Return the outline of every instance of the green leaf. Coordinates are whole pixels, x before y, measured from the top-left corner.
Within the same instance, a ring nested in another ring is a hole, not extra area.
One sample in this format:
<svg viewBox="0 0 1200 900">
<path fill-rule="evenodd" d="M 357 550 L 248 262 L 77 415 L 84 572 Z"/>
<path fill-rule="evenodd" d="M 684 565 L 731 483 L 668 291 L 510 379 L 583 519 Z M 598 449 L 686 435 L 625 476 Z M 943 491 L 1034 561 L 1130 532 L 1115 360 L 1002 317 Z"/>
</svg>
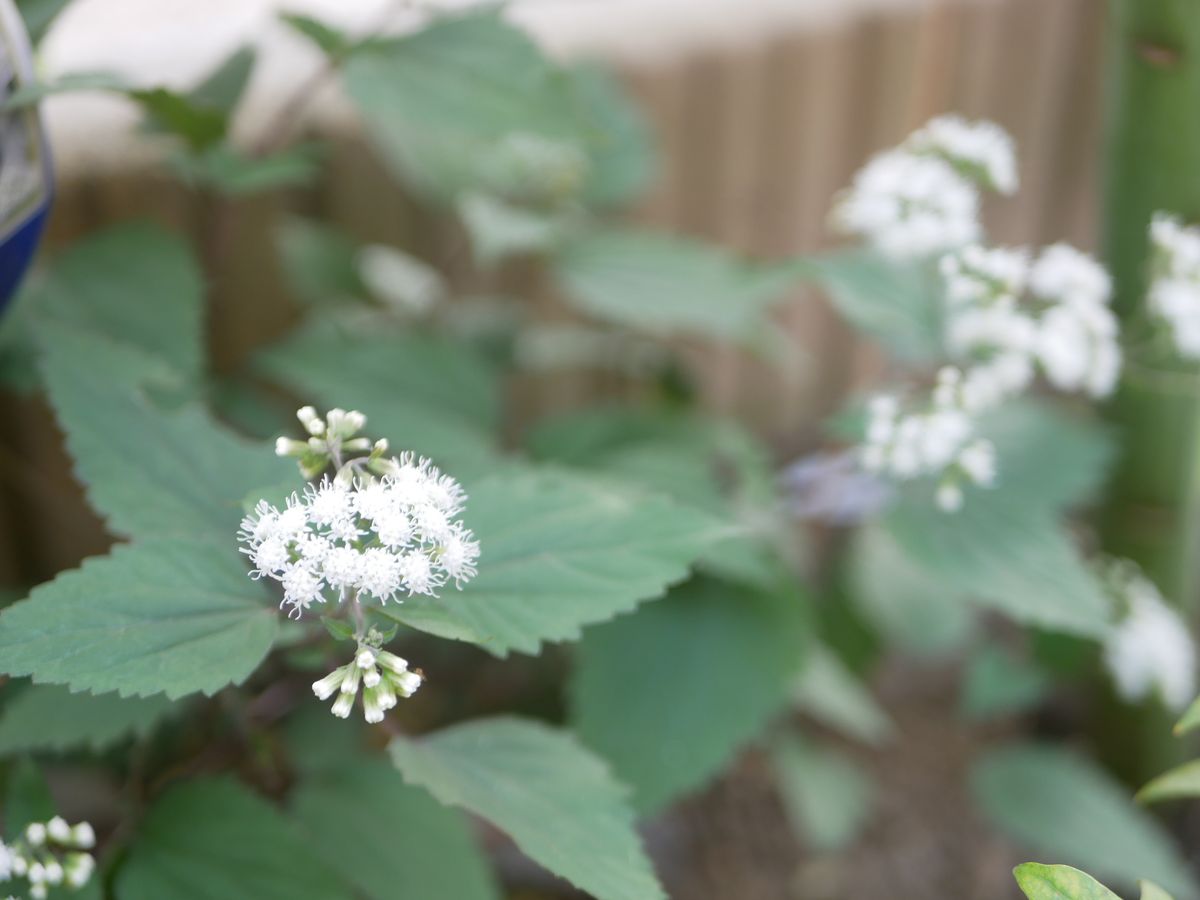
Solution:
<svg viewBox="0 0 1200 900">
<path fill-rule="evenodd" d="M 583 198 L 588 203 L 603 207 L 616 205 L 636 199 L 652 182 L 656 173 L 657 162 L 649 131 L 638 106 L 621 86 L 612 72 L 602 66 L 585 64 L 571 69 L 569 73 L 579 109 L 587 110 L 588 120 L 584 135 L 591 163 L 590 171 Z"/>
<path fill-rule="evenodd" d="M 1191 704 L 1181 717 L 1174 727 L 1174 732 L 1176 736 L 1180 736 L 1189 732 L 1200 726 L 1200 698 L 1196 698 Z"/>
<path fill-rule="evenodd" d="M 313 144 L 296 144 L 265 158 L 247 154 L 222 141 L 200 151 L 175 154 L 168 159 L 177 175 L 187 186 L 194 188 L 211 188 L 229 196 L 241 196 L 311 183 L 319 171 L 319 148 Z"/>
<path fill-rule="evenodd" d="M 113 343 L 60 325 L 41 328 L 44 347 L 42 373 L 58 422 L 66 434 L 67 447 L 75 461 L 75 474 L 86 486 L 89 500 L 116 534 L 131 536 L 185 535 L 233 542 L 243 498 L 256 488 L 297 478 L 292 462 L 275 457 L 272 447 L 246 441 L 225 429 L 200 408 L 190 404 L 168 412 L 157 407 L 145 390 L 127 383 L 146 369 L 144 359 Z"/>
<path fill-rule="evenodd" d="M 116 877 L 116 896 L 123 900 L 216 900 L 220 898 L 254 898 L 258 900 L 350 900 L 354 892 L 313 851 L 311 840 L 305 839 L 275 808 L 228 778 L 201 778 L 173 788 L 157 801 L 140 824 L 137 835 Z"/>
<path fill-rule="evenodd" d="M 942 320 L 943 288 L 939 276 L 932 269 L 916 264 L 896 264 L 868 251 L 850 251 L 812 260 L 814 276 L 820 281 L 836 309 L 852 325 L 883 344 L 900 359 L 922 362 L 934 361 L 942 356 Z"/>
<path fill-rule="evenodd" d="M 118 73 L 105 71 L 67 73 L 50 82 L 34 82 L 23 84 L 9 95 L 0 106 L 0 111 L 10 113 L 36 104 L 46 97 L 61 93 L 84 91 L 108 91 L 122 93 L 127 93 L 134 90 L 125 77 Z"/>
<path fill-rule="evenodd" d="M 820 721 L 852 737 L 869 744 L 880 745 L 890 739 L 894 730 L 893 724 L 868 691 L 846 667 L 837 655 L 828 649 L 817 645 L 810 648 L 805 665 L 795 683 L 794 698 L 799 708 Z"/>
<path fill-rule="evenodd" d="M 17 0 L 17 6 L 26 27 L 31 43 L 36 47 L 41 41 L 57 16 L 72 0 Z"/>
<path fill-rule="evenodd" d="M 491 432 L 499 420 L 499 397 L 494 373 L 486 362 L 463 345 L 418 332 L 399 330 L 371 318 L 356 325 L 319 321 L 301 329 L 259 356 L 256 363 L 263 373 L 295 389 L 304 401 L 327 408 L 338 406 L 364 411 L 368 418 L 368 434 L 387 438 L 395 450 L 407 449 L 432 457 L 440 466 L 459 477 L 489 468 L 497 450 Z"/>
<path fill-rule="evenodd" d="M 1140 900 L 1172 900 L 1170 894 L 1154 883 L 1146 880 L 1140 880 L 1139 884 L 1141 891 Z"/>
<path fill-rule="evenodd" d="M 491 900 L 501 895 L 463 815 L 438 804 L 425 791 L 405 785 L 399 772 L 384 761 L 353 757 L 343 760 L 340 769 L 304 780 L 291 798 L 292 817 L 309 833 L 311 851 L 368 899 L 387 900 L 398 898 L 445 898 L 449 900 Z"/>
<path fill-rule="evenodd" d="M 1183 764 L 1153 779 L 1139 790 L 1136 799 L 1142 803 L 1151 803 L 1174 799 L 1200 797 L 1200 760 L 1194 760 Z"/>
<path fill-rule="evenodd" d="M 479 573 L 461 592 L 445 590 L 441 599 L 417 597 L 384 608 L 383 613 L 411 626 L 453 637 L 472 636 L 491 652 L 503 656 L 510 650 L 537 654 L 542 643 L 577 639 L 584 626 L 609 619 L 663 593 L 669 585 L 684 578 L 689 566 L 719 534 L 715 524 L 701 513 L 677 505 L 664 498 L 549 469 L 512 467 L 471 485 L 464 520 L 474 531 L 481 545 Z"/>
<path fill-rule="evenodd" d="M 854 599 L 866 619 L 892 642 L 907 651 L 922 656 L 933 656 L 949 653 L 961 647 L 975 628 L 976 610 L 964 597 L 961 589 L 946 583 L 934 569 L 921 566 L 910 557 L 886 529 L 872 524 L 859 529 L 854 536 L 849 571 L 852 582 Z"/>
<path fill-rule="evenodd" d="M 115 226 L 81 240 L 53 259 L 47 271 L 30 287 L 29 308 L 36 317 L 65 323 L 149 354 L 177 371 L 188 382 L 198 381 L 204 369 L 203 276 L 186 242 L 148 222 Z"/>
<path fill-rule="evenodd" d="M 1014 870 L 1014 875 L 1021 889 L 1029 900 L 1121 900 L 1118 896 L 1084 872 L 1066 865 L 1047 865 L 1031 862 L 1017 866 Z"/>
<path fill-rule="evenodd" d="M 72 693 L 64 687 L 53 685 L 31 685 L 6 702 L 0 713 L 0 753 L 35 751 L 64 751 L 82 747 L 100 751 L 131 736 L 145 737 L 173 707 L 166 697 L 123 698 L 115 694 Z"/>
<path fill-rule="evenodd" d="M 367 294 L 358 266 L 359 245 L 349 235 L 326 223 L 299 217 L 290 217 L 281 224 L 275 238 L 289 287 L 303 301 L 314 306 L 334 305 L 347 300 L 361 300 Z"/>
<path fill-rule="evenodd" d="M 985 646 L 973 655 L 968 665 L 963 686 L 961 704 L 964 715 L 973 720 L 982 720 L 1026 710 L 1040 701 L 1052 684 L 1046 674 L 1027 661 L 1016 658 L 999 647 Z"/>
<path fill-rule="evenodd" d="M 862 828 L 870 811 L 872 784 L 859 768 L 843 755 L 811 745 L 793 736 L 776 741 L 772 746 L 771 760 L 783 803 L 794 829 L 816 851 L 832 851 L 843 847 L 855 838 Z"/>
<path fill-rule="evenodd" d="M 238 49 L 231 54 L 199 84 L 187 93 L 187 97 L 192 103 L 200 107 L 217 110 L 225 114 L 227 119 L 232 115 L 244 92 L 254 67 L 256 53 L 253 47 L 247 46 Z"/>
<path fill-rule="evenodd" d="M 128 96 L 139 104 L 145 116 L 144 128 L 152 133 L 165 133 L 180 138 L 192 152 L 199 152 L 221 141 L 226 135 L 230 118 L 228 112 L 218 108 L 197 104 L 188 96 L 165 88 L 158 87 L 126 91 Z"/>
<path fill-rule="evenodd" d="M 1183 897 L 1196 897 L 1196 883 L 1164 829 L 1146 813 L 1132 806 L 1124 789 L 1086 757 L 1046 745 L 1012 745 L 991 751 L 976 761 L 971 772 L 971 787 L 977 803 L 993 825 L 1013 840 L 1052 858 L 1060 858 L 1095 872 L 1101 877 L 1133 884 L 1138 878 L 1149 877 Z"/>
<path fill-rule="evenodd" d="M 567 734 L 538 723 L 511 718 L 491 718 L 453 727 L 419 739 L 396 739 L 391 746 L 392 757 L 408 782 L 426 787 L 440 802 L 472 811 L 506 832 L 529 857 L 599 900 L 650 900 L 664 896 L 634 829 L 634 818 L 625 801 L 623 788 L 612 779 L 606 766 Z"/>
<path fill-rule="evenodd" d="M 904 491 L 884 519 L 885 527 L 911 562 L 948 587 L 1027 624 L 1092 637 L 1104 636 L 1108 628 L 1109 605 L 1096 579 L 1058 520 L 1063 509 L 1083 500 L 1103 477 L 1112 452 L 1108 435 L 1091 426 L 1037 404 L 1013 404 L 991 415 L 982 434 L 995 442 L 1000 468 L 997 489 L 969 491 L 964 508 L 954 515 L 941 512 L 932 501 L 930 485 L 922 484 Z"/>
<path fill-rule="evenodd" d="M 230 683 L 240 683 L 254 670 L 270 648 L 277 631 L 278 614 L 260 586 L 247 577 L 231 541 L 224 545 L 182 538 L 158 538 L 116 548 L 109 556 L 91 559 L 35 589 L 28 598 L 0 612 L 0 658 L 8 675 L 32 675 L 35 681 L 69 685 L 74 690 L 142 695 L 162 693 L 173 699 L 197 691 L 211 694 Z"/>
<path fill-rule="evenodd" d="M 5 787 L 4 820 L 6 837 L 11 841 L 20 835 L 28 824 L 39 821 L 44 822 L 55 814 L 56 808 L 46 780 L 37 764 L 30 759 L 25 758 L 17 761 L 7 773 L 7 783 Z"/>
<path fill-rule="evenodd" d="M 340 59 L 345 56 L 355 47 L 356 43 L 348 37 L 346 33 L 312 17 L 294 13 L 282 13 L 279 17 L 281 21 L 311 41 L 328 56 L 335 59 Z"/>
<path fill-rule="evenodd" d="M 563 237 L 570 225 L 571 219 L 524 208 L 484 193 L 468 193 L 461 197 L 456 207 L 470 236 L 475 257 L 483 265 L 492 265 L 510 256 L 540 253 L 550 250 Z"/>
<path fill-rule="evenodd" d="M 396 40 L 379 43 L 349 60 L 344 77 L 348 93 L 362 112 L 372 137 L 400 177 L 435 195 L 451 198 L 462 190 L 479 186 L 484 165 L 507 136 L 516 134 L 568 141 L 577 135 L 586 120 L 570 89 L 570 82 L 524 33 L 503 22 L 496 9 L 440 18 L 419 32 Z"/>
<path fill-rule="evenodd" d="M 687 333 L 728 340 L 750 340 L 766 327 L 768 308 L 785 297 L 802 272 L 795 264 L 752 264 L 736 259 L 720 248 L 669 235 L 632 230 L 594 232 L 567 242 L 553 258 L 553 269 L 573 304 L 600 319 L 661 335 Z"/>
<path fill-rule="evenodd" d="M 572 719 L 582 740 L 611 763 L 618 777 L 634 789 L 634 803 L 640 812 L 654 811 L 706 782 L 788 702 L 792 679 L 804 656 L 805 622 L 802 598 L 795 595 L 765 596 L 713 580 L 700 579 L 681 585 L 661 600 L 611 622 L 588 629 L 579 645 L 575 674 L 570 685 Z"/>
<path fill-rule="evenodd" d="M 335 640 L 353 640 L 355 637 L 355 629 L 351 624 L 343 620 L 332 618 L 328 616 L 322 616 L 321 620 L 329 633 Z"/>
</svg>

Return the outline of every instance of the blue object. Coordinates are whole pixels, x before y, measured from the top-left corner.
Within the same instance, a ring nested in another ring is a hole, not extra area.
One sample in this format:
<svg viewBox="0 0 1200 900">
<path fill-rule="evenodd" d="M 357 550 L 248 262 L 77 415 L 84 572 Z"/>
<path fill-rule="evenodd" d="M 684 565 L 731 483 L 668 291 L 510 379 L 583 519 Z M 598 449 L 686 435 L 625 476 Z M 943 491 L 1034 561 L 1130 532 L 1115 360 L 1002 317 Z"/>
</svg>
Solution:
<svg viewBox="0 0 1200 900">
<path fill-rule="evenodd" d="M 37 107 L 32 106 L 0 115 L 0 315 L 5 310 L 29 266 L 41 237 L 52 198 L 53 176 L 47 139 Z M 18 89 L 34 81 L 30 42 L 19 14 L 11 0 L 0 0 L 0 100 L 6 99 Z"/>
</svg>

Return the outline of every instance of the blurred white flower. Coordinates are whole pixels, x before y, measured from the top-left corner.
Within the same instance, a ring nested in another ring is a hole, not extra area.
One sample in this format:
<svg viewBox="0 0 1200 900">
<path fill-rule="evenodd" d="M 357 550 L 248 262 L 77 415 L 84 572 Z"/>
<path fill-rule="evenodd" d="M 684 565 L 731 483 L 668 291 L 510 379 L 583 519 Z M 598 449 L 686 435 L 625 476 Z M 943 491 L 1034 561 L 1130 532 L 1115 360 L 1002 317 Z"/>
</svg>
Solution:
<svg viewBox="0 0 1200 900">
<path fill-rule="evenodd" d="M 1154 584 L 1138 572 L 1127 572 L 1121 576 L 1120 592 L 1127 611 L 1104 645 L 1104 659 L 1120 695 L 1128 701 L 1143 700 L 1156 692 L 1171 709 L 1182 709 L 1194 697 L 1196 674 L 1195 645 L 1186 625 L 1179 615 L 1166 604 Z"/>
<path fill-rule="evenodd" d="M 1187 359 L 1200 359 L 1200 227 L 1185 227 L 1180 220 L 1163 213 L 1156 213 L 1151 222 L 1150 233 L 1153 253 L 1148 301 L 1150 311 L 1168 326 L 1177 354 Z"/>
<path fill-rule="evenodd" d="M 916 151 L 935 154 L 943 157 L 956 166 L 964 169 L 988 187 L 1006 195 L 1012 195 L 1019 186 L 1014 144 L 1007 132 L 995 123 L 983 120 L 973 122 L 957 115 L 942 115 L 931 120 L 908 139 L 905 145 Z"/>
<path fill-rule="evenodd" d="M 48 821 L 29 823 L 19 837 L 7 843 L 0 841 L 0 884 L 22 878 L 28 882 L 29 896 L 35 900 L 44 900 L 52 887 L 65 884 L 70 890 L 77 890 L 88 882 L 95 868 L 95 861 L 88 851 L 94 844 L 96 839 L 90 823 L 82 822 L 72 827 L 62 817 L 56 816 Z"/>
<path fill-rule="evenodd" d="M 989 487 L 994 483 L 996 471 L 993 448 L 991 442 L 975 437 L 975 422 L 963 404 L 963 375 L 958 369 L 947 367 L 941 370 L 930 403 L 908 412 L 902 412 L 897 398 L 887 395 L 876 396 L 869 403 L 864 444 L 859 449 L 859 461 L 866 471 L 904 481 L 927 477 L 939 479 L 935 497 L 940 508 L 948 512 L 957 511 L 963 504 L 963 483 Z"/>
</svg>

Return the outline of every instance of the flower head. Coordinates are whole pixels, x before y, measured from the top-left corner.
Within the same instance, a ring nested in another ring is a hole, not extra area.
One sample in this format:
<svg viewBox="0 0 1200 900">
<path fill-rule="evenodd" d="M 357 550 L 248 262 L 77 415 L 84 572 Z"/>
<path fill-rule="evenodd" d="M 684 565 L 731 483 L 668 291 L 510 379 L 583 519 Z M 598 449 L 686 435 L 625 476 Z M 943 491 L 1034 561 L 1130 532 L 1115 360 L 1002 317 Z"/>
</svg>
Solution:
<svg viewBox="0 0 1200 900">
<path fill-rule="evenodd" d="M 1150 232 L 1153 254 L 1148 304 L 1152 313 L 1169 328 L 1176 352 L 1185 359 L 1200 359 L 1200 227 L 1184 226 L 1180 220 L 1158 212 L 1151 221 Z"/>
</svg>

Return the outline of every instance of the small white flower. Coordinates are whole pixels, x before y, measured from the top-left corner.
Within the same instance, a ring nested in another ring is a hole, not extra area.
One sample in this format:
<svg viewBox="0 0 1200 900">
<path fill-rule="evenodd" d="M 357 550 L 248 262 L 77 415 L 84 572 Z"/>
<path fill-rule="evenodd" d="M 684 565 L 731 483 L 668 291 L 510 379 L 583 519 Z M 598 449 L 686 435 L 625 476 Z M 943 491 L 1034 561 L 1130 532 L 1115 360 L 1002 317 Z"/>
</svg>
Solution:
<svg viewBox="0 0 1200 900">
<path fill-rule="evenodd" d="M 1034 295 L 1044 300 L 1062 303 L 1107 304 L 1111 295 L 1111 279 L 1103 267 L 1088 255 L 1067 244 L 1058 243 L 1045 248 L 1039 255 L 1030 272 L 1029 281 L 1030 289 Z"/>
<path fill-rule="evenodd" d="M 988 440 L 976 440 L 962 450 L 958 457 L 957 462 L 972 482 L 978 485 L 988 487 L 992 486 L 995 482 L 997 471 L 994 445 Z"/>
<path fill-rule="evenodd" d="M 87 853 L 77 853 L 68 856 L 65 868 L 66 882 L 71 887 L 77 889 L 85 885 L 89 880 L 94 871 L 95 865 L 94 857 Z"/>
<path fill-rule="evenodd" d="M 399 693 L 406 698 L 412 696 L 417 690 L 423 682 L 423 678 L 419 673 L 411 671 L 407 671 L 398 675 L 393 680 Z"/>
<path fill-rule="evenodd" d="M 957 115 L 943 115 L 930 121 L 906 140 L 906 145 L 915 151 L 936 154 L 967 170 L 989 187 L 1003 194 L 1009 195 L 1017 191 L 1018 181 L 1015 151 L 1012 139 L 1004 129 L 990 121 L 969 121 Z"/>
<path fill-rule="evenodd" d="M 95 844 L 95 834 L 93 828 L 87 821 L 76 824 L 72 830 L 72 837 L 71 842 L 74 846 L 84 850 L 91 849 Z M 89 864 L 95 862 L 86 854 L 80 854 L 86 856 Z"/>
<path fill-rule="evenodd" d="M 322 593 L 324 585 L 319 575 L 306 564 L 295 564 L 286 568 L 280 580 L 284 589 L 284 597 L 283 604 L 292 605 L 292 614 L 298 616 L 314 602 L 324 603 L 325 599 Z"/>
<path fill-rule="evenodd" d="M 28 843 L 34 847 L 40 847 L 46 842 L 47 834 L 47 829 L 44 823 L 34 823 L 28 825 L 25 830 L 25 837 Z"/>
<path fill-rule="evenodd" d="M 52 885 L 56 885 L 61 884 L 64 878 L 64 871 L 61 864 L 56 860 L 50 860 L 45 865 L 44 879 L 47 884 Z"/>
<path fill-rule="evenodd" d="M 1162 213 L 1157 213 L 1152 220 L 1150 231 L 1154 252 L 1152 263 L 1152 280 L 1148 294 L 1148 305 L 1152 313 L 1168 326 L 1177 354 L 1186 359 L 1200 359 L 1200 228 L 1186 227 L 1177 219 Z"/>
<path fill-rule="evenodd" d="M 360 650 L 355 659 L 355 663 L 357 667 L 363 670 L 368 670 L 373 668 L 376 664 L 376 655 L 370 648 L 364 648 Z"/>
<path fill-rule="evenodd" d="M 1195 646 L 1187 627 L 1177 613 L 1166 605 L 1156 587 L 1144 576 L 1132 575 L 1124 586 L 1128 610 L 1126 617 L 1118 624 L 1105 644 L 1105 661 L 1121 696 L 1130 701 L 1142 700 L 1156 692 L 1169 707 L 1180 710 L 1194 697 L 1196 676 Z"/>
<path fill-rule="evenodd" d="M 834 212 L 834 223 L 843 231 L 861 236 L 886 256 L 896 259 L 909 259 L 926 257 L 976 241 L 982 231 L 978 219 L 979 199 L 978 190 L 943 159 L 915 154 L 903 149 L 890 151 L 874 157 L 856 176 L 850 187 L 842 196 Z"/>
<path fill-rule="evenodd" d="M 318 699 L 325 701 L 335 693 L 339 692 L 346 675 L 346 667 L 342 666 L 334 670 L 323 678 L 313 683 L 312 688 L 315 695 Z"/>
<path fill-rule="evenodd" d="M 963 504 L 963 493 L 961 488 L 956 482 L 944 482 L 939 485 L 935 497 L 937 505 L 943 512 L 951 513 L 959 511 Z"/>
<path fill-rule="evenodd" d="M 355 694 L 343 692 L 339 694 L 337 699 L 331 708 L 331 713 L 335 716 L 343 719 L 348 718 L 353 708 Z"/>
</svg>

